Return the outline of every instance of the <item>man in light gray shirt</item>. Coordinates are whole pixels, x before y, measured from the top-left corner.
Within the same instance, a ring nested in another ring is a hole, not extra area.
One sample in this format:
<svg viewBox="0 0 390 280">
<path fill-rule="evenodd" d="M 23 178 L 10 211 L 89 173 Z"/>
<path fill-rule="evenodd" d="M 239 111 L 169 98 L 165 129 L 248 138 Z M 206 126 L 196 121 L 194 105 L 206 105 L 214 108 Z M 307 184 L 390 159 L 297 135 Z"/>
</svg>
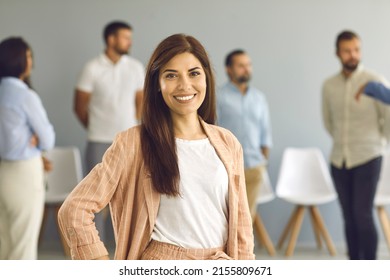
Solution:
<svg viewBox="0 0 390 280">
<path fill-rule="evenodd" d="M 390 113 L 388 108 L 379 102 L 364 96 L 358 103 L 354 98 L 356 93 L 361 86 L 371 80 L 387 83 L 384 78 L 364 68 L 361 64 L 360 40 L 357 34 L 350 31 L 343 31 L 338 36 L 336 42 L 336 54 L 342 66 L 341 72 L 329 78 L 324 82 L 322 90 L 322 104 L 324 125 L 332 138 L 333 144 L 331 155 L 331 172 L 342 209 L 349 257 L 351 259 L 376 259 L 376 253 L 378 240 L 373 215 L 373 204 L 381 167 L 382 155 L 384 144 L 389 138 Z"/>
</svg>

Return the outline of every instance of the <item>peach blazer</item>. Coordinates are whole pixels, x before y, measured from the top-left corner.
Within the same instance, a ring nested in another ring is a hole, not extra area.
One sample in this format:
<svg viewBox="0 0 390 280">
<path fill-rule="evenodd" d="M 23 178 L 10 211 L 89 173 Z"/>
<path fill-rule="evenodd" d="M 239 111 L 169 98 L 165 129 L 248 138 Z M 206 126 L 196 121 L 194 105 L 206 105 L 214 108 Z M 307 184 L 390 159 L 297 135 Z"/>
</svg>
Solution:
<svg viewBox="0 0 390 280">
<path fill-rule="evenodd" d="M 139 258 L 149 243 L 159 208 L 160 194 L 153 188 L 150 173 L 144 164 L 140 143 L 140 126 L 136 126 L 118 134 L 114 142 L 104 155 L 101 163 L 96 166 L 75 188 L 67 198 L 60 209 L 58 218 L 61 230 L 70 248 L 72 259 L 94 259 L 109 254 L 100 238 L 94 222 L 94 214 L 100 211 L 109 203 L 110 207 L 116 243 L 115 259 L 121 260 L 128 259 L 134 260 Z M 229 198 L 228 205 L 229 214 L 228 223 L 228 229 L 227 254 L 234 259 L 254 259 L 254 244 L 252 224 L 246 194 L 242 149 L 240 144 L 230 131 L 214 125 L 210 125 L 201 120 L 205 132 L 227 170 L 229 180 L 228 193 Z"/>
</svg>

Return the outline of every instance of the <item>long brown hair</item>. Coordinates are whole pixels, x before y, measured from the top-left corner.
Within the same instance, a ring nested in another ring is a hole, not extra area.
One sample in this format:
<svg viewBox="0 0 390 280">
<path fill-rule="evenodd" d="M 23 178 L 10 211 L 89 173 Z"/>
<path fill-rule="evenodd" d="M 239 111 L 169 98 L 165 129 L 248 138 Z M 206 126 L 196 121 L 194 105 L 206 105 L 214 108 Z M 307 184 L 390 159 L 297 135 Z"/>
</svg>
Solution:
<svg viewBox="0 0 390 280">
<path fill-rule="evenodd" d="M 174 133 L 172 120 L 169 108 L 165 103 L 163 99 L 162 94 L 159 90 L 159 76 L 161 68 L 165 65 L 176 55 L 187 52 L 193 54 L 200 62 L 205 72 L 207 85 L 205 98 L 202 104 L 198 110 L 198 115 L 207 123 L 214 124 L 216 119 L 215 88 L 215 84 L 213 72 L 207 53 L 201 43 L 194 37 L 182 34 L 176 34 L 168 37 L 159 44 L 153 53 L 147 66 L 144 89 L 143 106 L 141 124 L 141 145 L 146 167 L 150 170 L 153 186 L 160 193 L 172 196 L 180 195 L 179 184 L 179 172 Z"/>
</svg>

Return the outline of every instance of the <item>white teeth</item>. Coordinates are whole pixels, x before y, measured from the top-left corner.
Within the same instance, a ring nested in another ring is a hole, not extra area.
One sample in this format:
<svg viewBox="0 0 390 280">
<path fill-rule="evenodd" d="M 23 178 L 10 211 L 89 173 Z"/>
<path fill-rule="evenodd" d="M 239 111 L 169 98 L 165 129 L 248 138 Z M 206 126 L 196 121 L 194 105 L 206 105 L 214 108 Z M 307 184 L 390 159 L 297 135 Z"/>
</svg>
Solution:
<svg viewBox="0 0 390 280">
<path fill-rule="evenodd" d="M 175 98 L 181 101 L 186 101 L 191 99 L 196 95 L 192 95 L 190 96 L 176 96 Z"/>
</svg>

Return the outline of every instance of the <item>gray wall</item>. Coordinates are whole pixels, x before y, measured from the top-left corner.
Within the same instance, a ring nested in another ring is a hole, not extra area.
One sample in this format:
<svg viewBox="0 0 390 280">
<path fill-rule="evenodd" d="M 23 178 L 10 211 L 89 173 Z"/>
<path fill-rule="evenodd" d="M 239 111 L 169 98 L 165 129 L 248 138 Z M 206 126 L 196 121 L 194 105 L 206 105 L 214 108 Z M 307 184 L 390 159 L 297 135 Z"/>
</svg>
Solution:
<svg viewBox="0 0 390 280">
<path fill-rule="evenodd" d="M 267 95 L 271 113 L 274 141 L 269 168 L 272 184 L 276 184 L 282 152 L 288 146 L 304 147 L 317 146 L 328 157 L 331 142 L 322 125 L 320 110 L 320 88 L 324 79 L 339 70 L 339 64 L 334 54 L 334 43 L 336 34 L 343 29 L 348 28 L 357 31 L 363 40 L 363 62 L 368 68 L 372 68 L 390 78 L 390 41 L 387 31 L 390 26 L 390 2 L 385 0 L 294 0 L 242 0 L 205 0 L 191 1 L 169 0 L 96 0 L 70 1 L 48 0 L 0 0 L 0 39 L 13 35 L 23 36 L 33 48 L 35 64 L 32 80 L 35 88 L 41 97 L 57 133 L 57 145 L 78 145 L 84 154 L 86 134 L 72 112 L 73 89 L 80 70 L 86 61 L 100 53 L 103 49 L 101 34 L 103 26 L 110 20 L 122 19 L 130 22 L 134 28 L 134 43 L 132 54 L 146 64 L 150 55 L 157 43 L 170 34 L 181 32 L 193 35 L 203 42 L 213 61 L 218 84 L 226 82 L 223 63 L 227 51 L 238 47 L 246 49 L 252 57 L 254 70 L 253 84 Z M 273 240 L 277 241 L 292 210 L 292 205 L 278 199 L 259 207 Z M 343 242 L 342 223 L 338 204 L 334 202 L 319 207 L 331 234 L 337 244 Z M 307 215 L 298 242 L 315 242 Z"/>
</svg>

